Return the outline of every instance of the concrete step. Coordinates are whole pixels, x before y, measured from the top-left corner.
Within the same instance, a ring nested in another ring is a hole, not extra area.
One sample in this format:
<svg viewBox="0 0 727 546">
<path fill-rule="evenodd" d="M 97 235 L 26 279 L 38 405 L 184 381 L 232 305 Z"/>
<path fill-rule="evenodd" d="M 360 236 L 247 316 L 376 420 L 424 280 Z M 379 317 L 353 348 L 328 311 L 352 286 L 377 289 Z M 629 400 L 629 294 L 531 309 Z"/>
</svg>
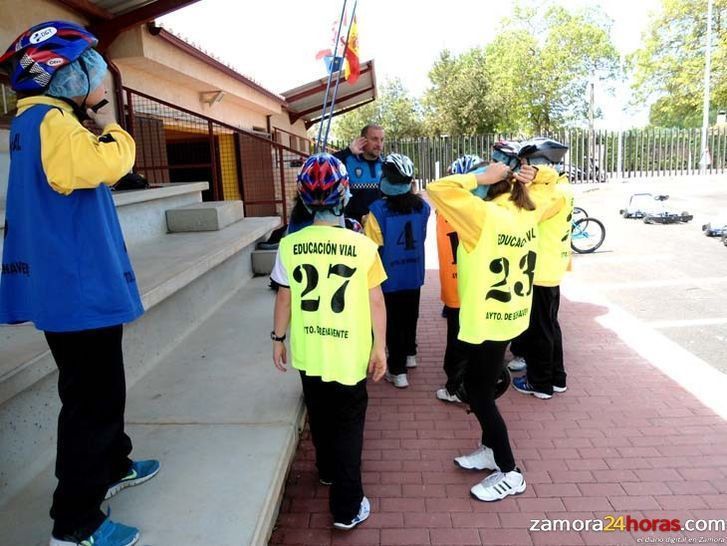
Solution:
<svg viewBox="0 0 727 546">
<path fill-rule="evenodd" d="M 127 246 L 132 247 L 140 243 L 151 241 L 163 235 L 168 232 L 165 215 L 166 210 L 189 205 L 199 205 L 202 201 L 202 192 L 208 188 L 208 182 L 194 182 L 192 183 L 176 183 L 144 190 L 114 192 L 114 198 L 120 222 L 124 233 Z"/>
<path fill-rule="evenodd" d="M 263 277 L 249 281 L 128 391 L 126 415 L 129 433 L 135 445 L 133 456 L 138 458 L 157 457 L 163 462 L 162 472 L 154 480 L 142 486 L 126 490 L 110 501 L 114 519 L 142 528 L 141 545 L 228 546 L 260 545 L 267 544 L 277 513 L 284 482 L 297 443 L 303 412 L 299 375 L 292 369 L 283 375 L 272 366 L 269 337 L 274 297 Z M 28 486 L 0 506 L 1 544 L 39 546 L 47 544 L 51 524 L 47 512 L 55 482 L 50 464 Z"/>
<path fill-rule="evenodd" d="M 166 211 L 167 225 L 169 232 L 182 232 L 215 231 L 223 229 L 227 226 L 242 219 L 244 215 L 243 201 L 212 201 L 210 202 L 198 203 L 175 208 Z"/>
<path fill-rule="evenodd" d="M 257 241 L 267 235 L 279 222 L 279 218 L 248 218 L 218 232 L 171 234 L 137 245 L 130 250 L 146 310 L 145 316 L 125 328 L 124 345 L 128 384 L 132 385 L 239 288 L 252 277 L 250 253 Z M 0 501 L 30 481 L 53 457 L 58 408 L 56 368 L 42 334 L 26 325 L 0 328 L 0 427 Z"/>
<path fill-rule="evenodd" d="M 164 214 L 165 210 L 189 205 L 200 204 L 202 200 L 201 192 L 208 188 L 208 182 L 195 182 L 191 183 L 176 183 L 144 190 L 113 192 L 113 196 L 119 218 L 125 237 L 126 242 L 129 247 L 158 238 L 168 232 L 166 221 Z M 4 233 L 5 215 L 5 209 L 0 207 L 0 236 Z M 3 200 L 0 204 L 3 208 L 5 204 Z"/>
</svg>

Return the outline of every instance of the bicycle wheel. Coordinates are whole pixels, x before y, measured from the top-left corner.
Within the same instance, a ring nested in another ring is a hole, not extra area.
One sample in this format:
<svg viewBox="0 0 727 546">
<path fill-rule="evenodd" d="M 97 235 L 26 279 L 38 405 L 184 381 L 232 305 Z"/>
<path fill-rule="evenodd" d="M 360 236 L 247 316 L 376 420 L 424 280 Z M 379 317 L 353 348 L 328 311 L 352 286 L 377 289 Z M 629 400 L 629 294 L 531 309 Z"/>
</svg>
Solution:
<svg viewBox="0 0 727 546">
<path fill-rule="evenodd" d="M 588 214 L 586 210 L 580 207 L 574 207 L 573 210 L 572 217 L 572 221 L 575 222 L 583 218 L 587 218 Z"/>
<path fill-rule="evenodd" d="M 605 238 L 605 227 L 601 221 L 595 218 L 589 217 L 579 219 L 572 224 L 571 241 L 571 248 L 578 253 L 592 253 L 601 246 Z"/>
</svg>

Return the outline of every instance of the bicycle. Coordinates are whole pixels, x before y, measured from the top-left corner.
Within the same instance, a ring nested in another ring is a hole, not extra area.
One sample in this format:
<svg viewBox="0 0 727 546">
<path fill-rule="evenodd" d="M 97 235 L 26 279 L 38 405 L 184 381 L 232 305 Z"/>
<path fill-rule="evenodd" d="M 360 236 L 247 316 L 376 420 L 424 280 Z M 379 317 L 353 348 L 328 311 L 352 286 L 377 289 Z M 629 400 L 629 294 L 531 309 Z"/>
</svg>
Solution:
<svg viewBox="0 0 727 546">
<path fill-rule="evenodd" d="M 571 247 L 573 251 L 583 254 L 591 253 L 598 249 L 602 244 L 605 238 L 606 229 L 603 223 L 596 218 L 589 217 L 587 212 L 582 207 L 574 207 L 571 217 Z"/>
</svg>

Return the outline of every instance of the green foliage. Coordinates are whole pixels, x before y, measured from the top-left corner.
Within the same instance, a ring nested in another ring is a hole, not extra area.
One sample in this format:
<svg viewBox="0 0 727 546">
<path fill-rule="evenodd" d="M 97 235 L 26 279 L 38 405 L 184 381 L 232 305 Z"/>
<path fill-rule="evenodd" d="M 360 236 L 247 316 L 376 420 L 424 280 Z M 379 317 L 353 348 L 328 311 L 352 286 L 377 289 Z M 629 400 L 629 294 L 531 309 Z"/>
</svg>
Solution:
<svg viewBox="0 0 727 546">
<path fill-rule="evenodd" d="M 432 86 L 423 99 L 425 111 L 426 131 L 428 135 L 433 136 L 444 134 L 455 135 L 467 135 L 487 133 L 495 130 L 495 122 L 498 104 L 491 102 L 490 81 L 485 55 L 481 49 L 473 49 L 456 58 L 447 50 L 442 51 L 439 58 L 429 73 Z"/>
<path fill-rule="evenodd" d="M 614 76 L 618 63 L 618 54 L 610 39 L 611 22 L 598 7 L 571 12 L 561 7 L 540 2 L 534 7 L 524 8 L 516 4 L 512 17 L 502 22 L 500 32 L 490 44 L 456 55 L 447 50 L 443 50 L 428 74 L 432 85 L 420 102 L 408 95 L 400 81 L 395 79 L 383 85 L 375 102 L 336 118 L 333 129 L 336 141 L 350 142 L 367 123 L 380 123 L 386 130 L 388 140 L 426 135 L 471 135 L 495 132 L 531 134 L 552 131 L 584 122 L 588 113 L 588 99 L 586 91 L 589 80 L 596 78 L 606 79 Z"/>
<path fill-rule="evenodd" d="M 516 7 L 512 18 L 504 20 L 502 29 L 490 44 L 455 57 L 445 51 L 429 74 L 433 85 L 424 98 L 427 115 L 427 129 L 430 134 L 474 134 L 491 131 L 532 133 L 550 131 L 572 124 L 587 117 L 588 105 L 586 90 L 589 79 L 614 77 L 619 58 L 609 36 L 611 22 L 599 10 L 592 8 L 572 13 L 561 7 L 553 6 L 543 8 L 541 3 L 537 8 Z"/>
<path fill-rule="evenodd" d="M 636 92 L 635 102 L 640 103 L 655 100 L 651 108 L 650 121 L 652 125 L 664 127 L 700 127 L 702 122 L 703 76 L 705 61 L 707 0 L 662 0 L 661 11 L 652 17 L 641 48 L 631 56 L 630 61 L 634 68 L 634 88 Z M 717 106 L 727 107 L 727 0 L 714 0 L 713 17 L 711 101 L 714 107 L 711 118 L 714 122 Z"/>
<path fill-rule="evenodd" d="M 362 127 L 373 122 L 385 128 L 386 139 L 397 140 L 403 138 L 420 136 L 422 132 L 422 112 L 416 100 L 410 96 L 398 78 L 385 82 L 380 88 L 376 101 L 368 104 L 335 118 L 332 126 L 333 140 L 347 144 L 359 135 Z"/>
</svg>

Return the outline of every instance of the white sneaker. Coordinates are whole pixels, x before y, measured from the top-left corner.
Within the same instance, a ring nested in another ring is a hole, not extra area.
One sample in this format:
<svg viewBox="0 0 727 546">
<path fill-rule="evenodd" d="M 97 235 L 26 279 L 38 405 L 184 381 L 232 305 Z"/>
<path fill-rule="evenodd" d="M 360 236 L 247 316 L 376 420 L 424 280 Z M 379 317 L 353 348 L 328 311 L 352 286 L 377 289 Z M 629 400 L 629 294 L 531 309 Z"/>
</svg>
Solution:
<svg viewBox="0 0 727 546">
<path fill-rule="evenodd" d="M 554 393 L 563 393 L 567 391 L 567 386 L 563 387 L 561 387 L 553 386 L 553 389 Z"/>
<path fill-rule="evenodd" d="M 406 373 L 402 374 L 392 374 L 386 371 L 385 379 L 389 382 L 393 383 L 394 386 L 398 388 L 405 388 L 409 386 L 409 384 Z"/>
<path fill-rule="evenodd" d="M 493 449 L 480 445 L 475 451 L 469 454 L 454 458 L 454 463 L 464 469 L 471 470 L 494 470 L 499 471 L 499 468 L 495 461 Z"/>
<path fill-rule="evenodd" d="M 450 394 L 446 388 L 441 388 L 436 391 L 436 395 L 437 399 L 447 402 L 462 403 L 461 399 L 455 394 Z"/>
<path fill-rule="evenodd" d="M 368 498 L 364 496 L 361 502 L 359 512 L 349 523 L 334 522 L 333 526 L 338 529 L 346 530 L 350 530 L 357 526 L 368 518 L 370 514 L 370 503 Z"/>
<path fill-rule="evenodd" d="M 416 356 L 414 355 L 408 355 L 406 361 L 406 367 L 409 368 L 416 368 L 418 364 L 417 365 Z"/>
<path fill-rule="evenodd" d="M 524 358 L 520 356 L 516 356 L 507 363 L 508 369 L 512 371 L 517 372 L 525 370 L 527 366 L 526 362 Z"/>
<path fill-rule="evenodd" d="M 515 495 L 524 492 L 526 488 L 526 483 L 523 475 L 517 467 L 515 470 L 505 473 L 497 471 L 493 473 L 482 481 L 471 488 L 471 494 L 480 501 L 490 502 L 500 500 L 510 495 Z"/>
</svg>

